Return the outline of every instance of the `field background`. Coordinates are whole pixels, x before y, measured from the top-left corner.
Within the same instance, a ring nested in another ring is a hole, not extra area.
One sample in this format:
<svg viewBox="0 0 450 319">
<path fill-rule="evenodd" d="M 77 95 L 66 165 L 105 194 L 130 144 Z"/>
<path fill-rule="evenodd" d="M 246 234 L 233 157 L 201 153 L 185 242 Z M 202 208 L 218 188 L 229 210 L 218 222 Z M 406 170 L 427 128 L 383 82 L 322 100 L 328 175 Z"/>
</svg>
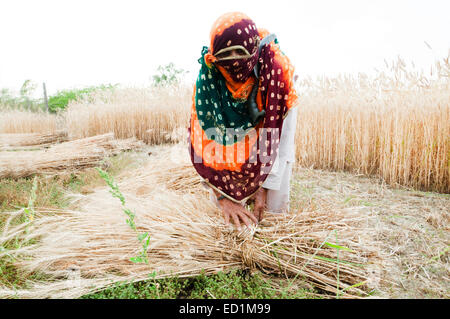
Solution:
<svg viewBox="0 0 450 319">
<path fill-rule="evenodd" d="M 364 74 L 331 78 L 303 79 L 296 84 L 300 97 L 296 141 L 296 157 L 300 166 L 343 171 L 381 177 L 387 184 L 408 186 L 422 190 L 450 193 L 449 151 L 450 119 L 449 103 L 450 95 L 449 79 L 450 69 L 448 58 L 438 61 L 429 73 L 419 72 L 400 59 L 390 65 L 386 63 L 386 69 L 371 77 Z M 4 111 L 0 114 L 0 133 L 52 133 L 58 130 L 66 130 L 72 139 L 97 135 L 112 132 L 119 138 L 135 137 L 149 144 L 157 144 L 180 141 L 187 126 L 192 93 L 192 86 L 181 85 L 165 80 L 162 84 L 148 88 L 118 88 L 114 86 L 104 86 L 60 94 L 68 105 L 60 107 L 49 105 L 50 109 L 59 113 L 52 114 L 16 110 L 15 105 L 3 107 Z"/>
<path fill-rule="evenodd" d="M 429 72 L 418 71 L 400 59 L 390 64 L 386 63 L 385 69 L 370 77 L 364 74 L 331 78 L 302 79 L 296 84 L 299 95 L 296 147 L 297 168 L 292 183 L 291 207 L 295 212 L 304 209 L 351 209 L 362 214 L 377 213 L 377 223 L 372 226 L 384 244 L 381 248 L 389 257 L 387 283 L 378 291 L 379 296 L 424 298 L 429 297 L 448 298 L 450 285 L 449 271 L 450 169 L 450 67 L 448 57 L 434 64 Z M 26 82 L 21 99 L 3 94 L 0 115 L 0 133 L 44 133 L 67 132 L 69 140 L 113 132 L 117 138 L 136 138 L 151 146 L 184 142 L 192 97 L 192 86 L 170 81 L 162 84 L 143 88 L 130 88 L 109 85 L 100 87 L 61 93 L 58 97 L 65 96 L 63 107 L 55 106 L 50 108 L 50 113 L 41 111 L 43 103 L 26 99 Z M 74 174 L 51 177 L 39 177 L 35 207 L 66 207 L 65 191 L 87 193 L 103 184 L 95 171 L 89 169 Z M 0 180 L 0 209 L 4 211 L 27 206 L 32 186 L 32 178 Z M 196 284 L 169 280 L 139 288 L 132 285 L 95 296 L 100 297 L 135 296 L 160 297 L 158 286 L 172 292 L 172 298 L 189 285 L 190 296 L 197 296 Z M 19 287 L 26 283 L 28 274 L 17 273 L 13 260 L 2 257 L 0 265 L 1 285 Z M 115 158 L 108 170 L 113 175 L 143 164 L 128 153 Z M 221 280 L 232 286 L 230 280 L 237 276 L 222 275 L 212 279 L 197 279 L 204 285 L 210 284 L 210 293 L 201 297 L 224 296 L 217 289 Z M 236 297 L 256 296 L 263 297 L 269 296 L 250 287 L 260 286 L 244 276 L 238 287 L 248 287 L 232 295 Z M 278 296 L 295 296 L 291 290 L 282 290 L 283 284 L 272 282 L 268 285 L 279 292 Z M 311 297 L 316 295 L 306 289 L 299 297 Z"/>
</svg>

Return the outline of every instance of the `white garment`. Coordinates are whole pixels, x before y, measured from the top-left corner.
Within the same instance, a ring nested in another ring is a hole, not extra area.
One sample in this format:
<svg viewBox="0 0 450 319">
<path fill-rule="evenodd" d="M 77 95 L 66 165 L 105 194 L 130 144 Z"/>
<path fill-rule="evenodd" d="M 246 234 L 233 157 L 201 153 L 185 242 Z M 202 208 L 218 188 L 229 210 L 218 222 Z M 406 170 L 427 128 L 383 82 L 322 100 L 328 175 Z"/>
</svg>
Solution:
<svg viewBox="0 0 450 319">
<path fill-rule="evenodd" d="M 281 133 L 278 155 L 269 174 L 262 187 L 267 189 L 267 200 L 266 198 L 267 207 L 266 211 L 269 213 L 282 213 L 290 211 L 289 210 L 290 179 L 292 174 L 292 168 L 295 161 L 295 135 L 297 120 L 297 107 L 292 108 L 294 109 L 289 110 L 283 124 L 282 135 Z"/>
</svg>

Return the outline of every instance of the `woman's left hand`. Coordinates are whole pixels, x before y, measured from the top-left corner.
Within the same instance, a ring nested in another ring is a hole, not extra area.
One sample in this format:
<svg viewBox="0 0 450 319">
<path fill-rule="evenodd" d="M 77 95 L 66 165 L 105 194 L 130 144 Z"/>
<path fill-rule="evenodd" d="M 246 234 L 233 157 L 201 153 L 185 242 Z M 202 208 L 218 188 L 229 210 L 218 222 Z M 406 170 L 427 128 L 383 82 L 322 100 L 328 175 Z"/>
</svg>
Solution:
<svg viewBox="0 0 450 319">
<path fill-rule="evenodd" d="M 259 222 L 263 219 L 266 206 L 267 191 L 265 188 L 261 187 L 255 194 L 254 200 L 255 198 L 255 200 L 253 213 L 258 220 Z"/>
</svg>

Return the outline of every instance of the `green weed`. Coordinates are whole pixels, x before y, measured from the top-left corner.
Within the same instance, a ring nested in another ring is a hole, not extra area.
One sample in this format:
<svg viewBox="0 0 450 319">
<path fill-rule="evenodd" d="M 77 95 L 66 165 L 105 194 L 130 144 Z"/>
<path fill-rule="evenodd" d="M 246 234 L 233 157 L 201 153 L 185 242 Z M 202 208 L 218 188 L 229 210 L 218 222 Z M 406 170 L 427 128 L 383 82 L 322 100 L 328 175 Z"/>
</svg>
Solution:
<svg viewBox="0 0 450 319">
<path fill-rule="evenodd" d="M 133 283 L 118 283 L 102 291 L 83 296 L 82 299 L 190 299 L 262 299 L 293 298 L 297 299 L 306 298 L 311 298 L 313 292 L 309 290 L 296 287 L 288 289 L 284 282 L 280 283 L 264 278 L 259 273 L 252 275 L 247 271 L 243 270 L 232 270 L 228 272 L 222 272 L 212 275 L 205 275 L 204 273 L 198 276 L 190 278 L 186 278 L 170 277 L 162 279 L 154 279 Z"/>
<path fill-rule="evenodd" d="M 137 263 L 144 263 L 148 264 L 148 260 L 147 249 L 149 245 L 150 240 L 150 236 L 147 232 L 141 233 L 137 230 L 135 222 L 135 213 L 126 207 L 125 197 L 123 195 L 120 191 L 112 176 L 111 176 L 100 168 L 96 168 L 99 174 L 104 180 L 110 188 L 110 192 L 112 196 L 119 199 L 121 203 L 123 212 L 129 217 L 126 220 L 126 222 L 129 226 L 136 234 L 139 241 L 142 245 L 142 252 L 138 256 L 130 258 L 130 261 Z"/>
</svg>

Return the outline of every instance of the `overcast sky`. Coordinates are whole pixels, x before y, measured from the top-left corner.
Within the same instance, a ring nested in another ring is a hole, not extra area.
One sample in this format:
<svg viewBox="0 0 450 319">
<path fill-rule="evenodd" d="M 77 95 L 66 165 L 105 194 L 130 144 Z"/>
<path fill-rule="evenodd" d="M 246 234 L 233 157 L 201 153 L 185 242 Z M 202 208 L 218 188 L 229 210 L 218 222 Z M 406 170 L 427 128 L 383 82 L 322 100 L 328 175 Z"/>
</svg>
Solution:
<svg viewBox="0 0 450 319">
<path fill-rule="evenodd" d="M 108 83 L 120 83 L 128 85 L 142 85 L 149 82 L 158 65 L 174 62 L 177 67 L 190 71 L 189 77 L 194 79 L 199 68 L 197 60 L 203 46 L 209 44 L 209 32 L 212 24 L 221 14 L 231 11 L 242 11 L 252 18 L 257 26 L 265 27 L 277 35 L 282 49 L 292 60 L 300 76 L 333 75 L 340 73 L 371 72 L 376 68 L 383 68 L 385 58 L 390 62 L 398 56 L 428 69 L 435 60 L 447 56 L 450 48 L 450 0 L 444 0 L 354 0 L 313 0 L 306 1 L 262 0 L 254 1 L 232 0 L 183 1 L 163 0 L 155 1 L 73 0 L 48 1 L 0 0 L 0 87 L 18 89 L 26 78 L 41 83 L 45 81 L 50 95 L 58 89 Z M 431 46 L 431 50 L 425 45 L 424 40 Z"/>
</svg>

